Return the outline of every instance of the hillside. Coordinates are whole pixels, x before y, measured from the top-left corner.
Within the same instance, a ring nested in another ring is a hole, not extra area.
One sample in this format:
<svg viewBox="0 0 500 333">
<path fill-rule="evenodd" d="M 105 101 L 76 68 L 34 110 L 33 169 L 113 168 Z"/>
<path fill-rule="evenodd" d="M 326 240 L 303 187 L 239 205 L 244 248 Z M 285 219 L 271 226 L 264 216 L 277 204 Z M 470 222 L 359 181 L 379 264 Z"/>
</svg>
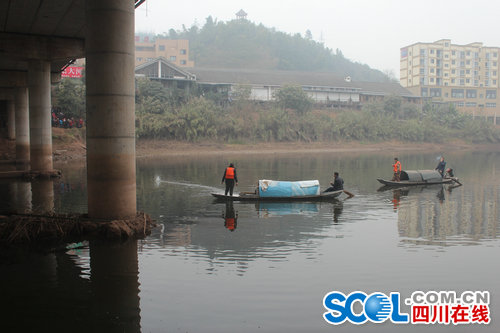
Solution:
<svg viewBox="0 0 500 333">
<path fill-rule="evenodd" d="M 302 71 L 331 72 L 341 76 L 349 76 L 358 81 L 369 81 L 384 82 L 390 80 L 385 74 L 364 64 L 353 62 L 345 58 L 340 50 L 333 51 L 322 44 L 309 38 L 305 38 L 298 34 L 292 35 L 245 20 L 234 20 L 227 22 L 216 22 L 209 16 L 201 29 L 194 25 L 181 31 L 170 30 L 169 35 L 164 37 L 175 39 L 188 39 L 190 43 L 190 54 L 197 67 L 216 68 L 239 68 L 273 70 L 287 70 Z"/>
</svg>

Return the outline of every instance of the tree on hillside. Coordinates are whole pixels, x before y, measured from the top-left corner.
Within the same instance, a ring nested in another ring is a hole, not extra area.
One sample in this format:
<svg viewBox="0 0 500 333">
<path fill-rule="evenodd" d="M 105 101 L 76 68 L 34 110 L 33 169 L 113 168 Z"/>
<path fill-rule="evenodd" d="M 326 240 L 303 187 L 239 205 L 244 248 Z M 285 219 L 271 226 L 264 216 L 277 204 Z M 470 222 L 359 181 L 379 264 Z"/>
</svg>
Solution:
<svg viewBox="0 0 500 333">
<path fill-rule="evenodd" d="M 379 70 L 372 69 L 368 65 L 353 62 L 343 56 L 342 52 L 338 48 L 335 52 L 322 44 L 313 40 L 311 31 L 307 30 L 304 38 L 298 33 L 294 35 L 277 31 L 273 28 L 268 28 L 261 24 L 257 25 L 247 20 L 234 20 L 226 22 L 218 21 L 209 16 L 201 29 L 196 24 L 187 29 L 184 25 L 183 30 L 175 33 L 180 38 L 188 39 L 190 43 L 190 55 L 198 67 L 219 68 L 241 68 L 258 69 L 332 72 L 340 76 L 351 76 L 354 80 L 365 81 L 375 81 L 382 82 L 387 81 L 387 76 Z M 174 33 L 169 33 L 170 37 Z"/>
</svg>

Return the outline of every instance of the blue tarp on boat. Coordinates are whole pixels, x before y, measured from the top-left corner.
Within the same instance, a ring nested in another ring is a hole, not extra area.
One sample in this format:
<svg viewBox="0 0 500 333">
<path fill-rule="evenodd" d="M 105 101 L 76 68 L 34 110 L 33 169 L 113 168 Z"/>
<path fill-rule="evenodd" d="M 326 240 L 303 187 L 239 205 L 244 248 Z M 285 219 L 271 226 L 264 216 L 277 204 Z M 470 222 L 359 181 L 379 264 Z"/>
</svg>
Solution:
<svg viewBox="0 0 500 333">
<path fill-rule="evenodd" d="M 320 195 L 320 185 L 318 180 L 296 181 L 285 181 L 263 180 L 259 180 L 259 197 L 295 197 L 299 196 Z"/>
</svg>

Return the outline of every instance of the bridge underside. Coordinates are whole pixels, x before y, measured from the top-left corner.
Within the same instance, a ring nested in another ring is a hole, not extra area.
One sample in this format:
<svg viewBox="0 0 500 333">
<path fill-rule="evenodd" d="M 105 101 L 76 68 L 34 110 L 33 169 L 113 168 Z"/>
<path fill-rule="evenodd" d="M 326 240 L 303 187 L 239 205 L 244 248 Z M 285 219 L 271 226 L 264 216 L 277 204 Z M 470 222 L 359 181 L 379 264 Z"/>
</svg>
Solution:
<svg viewBox="0 0 500 333">
<path fill-rule="evenodd" d="M 8 0 L 0 2 L 0 100 L 4 105 L 6 136 L 16 142 L 16 160 L 19 170 L 52 171 L 51 99 L 50 94 L 51 84 L 58 83 L 63 67 L 75 59 L 86 57 L 86 87 L 88 212 L 90 217 L 112 219 L 135 216 L 136 210 L 134 99 L 134 9 L 143 1 L 102 0 L 47 1 Z"/>
</svg>

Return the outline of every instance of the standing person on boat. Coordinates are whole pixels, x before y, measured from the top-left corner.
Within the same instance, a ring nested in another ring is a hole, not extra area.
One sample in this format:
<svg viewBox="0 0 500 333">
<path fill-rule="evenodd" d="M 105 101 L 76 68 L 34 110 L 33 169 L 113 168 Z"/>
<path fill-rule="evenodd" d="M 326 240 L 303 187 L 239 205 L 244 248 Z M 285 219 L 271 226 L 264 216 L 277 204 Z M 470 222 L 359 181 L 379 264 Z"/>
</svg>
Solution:
<svg viewBox="0 0 500 333">
<path fill-rule="evenodd" d="M 402 169 L 402 167 L 401 163 L 396 156 L 394 159 L 394 164 L 392 165 L 394 174 L 393 177 L 392 181 L 396 181 L 399 182 Z"/>
<path fill-rule="evenodd" d="M 324 192 L 331 192 L 341 190 L 343 190 L 343 186 L 344 182 L 342 178 L 340 177 L 338 172 L 334 172 L 334 181 L 330 183 L 332 186 L 326 189 Z"/>
<path fill-rule="evenodd" d="M 444 161 L 444 157 L 441 156 L 440 160 L 436 168 L 434 169 L 436 170 L 440 173 L 442 177 L 444 177 L 446 165 L 446 162 Z"/>
<path fill-rule="evenodd" d="M 233 194 L 234 184 L 238 185 L 238 181 L 237 177 L 236 170 L 233 163 L 230 163 L 228 167 L 225 169 L 224 174 L 222 178 L 222 182 L 223 184 L 225 180 L 226 186 L 225 191 L 225 195 L 229 194 L 228 193 L 228 191 L 232 197 Z"/>
</svg>

